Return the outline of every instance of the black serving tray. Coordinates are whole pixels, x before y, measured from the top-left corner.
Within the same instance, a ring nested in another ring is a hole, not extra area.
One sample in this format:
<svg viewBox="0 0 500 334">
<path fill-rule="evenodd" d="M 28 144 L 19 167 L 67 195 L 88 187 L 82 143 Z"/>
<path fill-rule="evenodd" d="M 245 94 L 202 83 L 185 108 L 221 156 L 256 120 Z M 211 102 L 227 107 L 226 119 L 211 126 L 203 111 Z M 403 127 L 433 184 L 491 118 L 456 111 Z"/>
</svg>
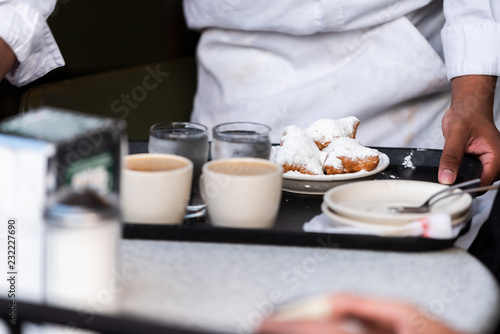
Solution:
<svg viewBox="0 0 500 334">
<path fill-rule="evenodd" d="M 321 213 L 321 204 L 323 199 L 322 195 L 298 194 L 283 191 L 280 208 L 274 228 L 265 230 L 255 229 L 240 229 L 217 227 L 211 226 L 207 218 L 185 221 L 183 225 L 157 225 L 137 223 L 124 223 L 124 238 L 135 239 L 190 241 L 227 243 L 316 247 L 373 250 L 416 252 L 442 250 L 453 246 L 456 239 L 432 239 L 417 237 L 382 237 L 378 236 L 304 232 L 302 228 L 303 224 L 315 216 Z M 377 175 L 376 179 L 399 179 L 437 182 L 438 167 L 442 151 L 430 149 L 396 148 L 374 147 L 389 156 L 390 164 L 386 170 Z M 479 177 L 481 172 L 481 164 L 478 159 L 470 155 L 465 155 L 457 179 L 457 183 Z M 141 141 L 134 141 L 129 143 L 129 150 L 131 154 L 147 152 L 147 142 Z M 462 230 L 461 235 L 468 231 L 470 223 L 469 221 Z"/>
</svg>

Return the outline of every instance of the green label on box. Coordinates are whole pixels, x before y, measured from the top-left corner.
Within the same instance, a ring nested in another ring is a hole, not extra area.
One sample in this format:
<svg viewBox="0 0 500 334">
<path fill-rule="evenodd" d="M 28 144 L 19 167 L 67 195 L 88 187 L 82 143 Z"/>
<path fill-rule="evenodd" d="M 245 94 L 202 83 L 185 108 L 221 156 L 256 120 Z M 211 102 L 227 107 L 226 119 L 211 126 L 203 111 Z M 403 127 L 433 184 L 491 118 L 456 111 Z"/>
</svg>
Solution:
<svg viewBox="0 0 500 334">
<path fill-rule="evenodd" d="M 73 162 L 68 167 L 66 173 L 66 183 L 71 185 L 72 188 L 77 189 L 85 188 L 89 187 L 97 190 L 102 193 L 106 193 L 110 192 L 113 186 L 113 167 L 114 161 L 112 155 L 108 152 L 104 152 L 90 157 Z"/>
</svg>

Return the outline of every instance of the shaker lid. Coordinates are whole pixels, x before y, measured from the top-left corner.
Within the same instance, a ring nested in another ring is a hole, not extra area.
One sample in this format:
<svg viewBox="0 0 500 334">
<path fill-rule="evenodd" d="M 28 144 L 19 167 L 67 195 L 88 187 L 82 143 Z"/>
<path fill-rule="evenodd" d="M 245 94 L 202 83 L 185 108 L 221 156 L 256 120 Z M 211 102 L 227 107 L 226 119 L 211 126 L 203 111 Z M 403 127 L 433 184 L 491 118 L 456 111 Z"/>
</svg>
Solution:
<svg viewBox="0 0 500 334">
<path fill-rule="evenodd" d="M 70 227 L 85 227 L 94 226 L 119 219 L 119 212 L 118 208 L 95 191 L 88 189 L 80 191 L 73 191 L 66 194 L 53 204 L 46 209 L 44 215 L 46 222 L 50 225 Z"/>
</svg>

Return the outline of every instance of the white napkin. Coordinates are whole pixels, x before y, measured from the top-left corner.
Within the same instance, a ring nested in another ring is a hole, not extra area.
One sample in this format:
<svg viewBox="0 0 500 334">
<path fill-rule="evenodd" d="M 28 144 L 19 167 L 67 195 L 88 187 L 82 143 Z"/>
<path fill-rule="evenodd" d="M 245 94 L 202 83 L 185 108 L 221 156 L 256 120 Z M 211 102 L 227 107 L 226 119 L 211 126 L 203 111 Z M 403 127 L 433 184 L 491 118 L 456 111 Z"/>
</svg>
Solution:
<svg viewBox="0 0 500 334">
<path fill-rule="evenodd" d="M 384 236 L 421 236 L 426 238 L 443 239 L 449 239 L 457 236 L 462 226 L 457 226 L 453 227 L 451 223 L 451 218 L 449 214 L 441 213 L 437 213 L 419 219 L 397 227 L 385 229 L 378 229 L 380 225 L 374 224 L 374 228 L 341 225 L 335 222 L 324 214 L 317 215 L 303 225 L 303 230 L 307 232 L 331 233 L 340 234 L 366 234 Z"/>
</svg>

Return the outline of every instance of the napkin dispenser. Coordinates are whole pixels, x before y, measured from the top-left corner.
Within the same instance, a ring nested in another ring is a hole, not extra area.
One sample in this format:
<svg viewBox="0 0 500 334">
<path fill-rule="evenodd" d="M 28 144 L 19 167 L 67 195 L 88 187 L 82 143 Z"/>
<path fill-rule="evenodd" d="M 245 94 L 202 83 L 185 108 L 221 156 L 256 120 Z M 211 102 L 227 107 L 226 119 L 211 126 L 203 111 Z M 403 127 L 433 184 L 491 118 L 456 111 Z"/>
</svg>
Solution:
<svg viewBox="0 0 500 334">
<path fill-rule="evenodd" d="M 45 231 L 43 212 L 48 204 L 57 200 L 58 196 L 69 191 L 91 188 L 113 203 L 118 203 L 120 167 L 122 157 L 127 153 L 126 123 L 122 120 L 102 117 L 49 107 L 44 107 L 28 113 L 11 117 L 0 123 L 0 237 L 1 249 L 7 250 L 8 231 L 15 239 L 9 238 L 11 242 L 15 241 L 15 260 L 3 273 L 11 271 L 15 288 L 11 298 L 35 302 L 41 302 L 43 295 L 43 256 L 44 252 L 43 239 Z M 1 280 L 0 289 L 7 292 L 6 280 Z M 7 224 L 15 226 L 7 231 Z"/>
</svg>

